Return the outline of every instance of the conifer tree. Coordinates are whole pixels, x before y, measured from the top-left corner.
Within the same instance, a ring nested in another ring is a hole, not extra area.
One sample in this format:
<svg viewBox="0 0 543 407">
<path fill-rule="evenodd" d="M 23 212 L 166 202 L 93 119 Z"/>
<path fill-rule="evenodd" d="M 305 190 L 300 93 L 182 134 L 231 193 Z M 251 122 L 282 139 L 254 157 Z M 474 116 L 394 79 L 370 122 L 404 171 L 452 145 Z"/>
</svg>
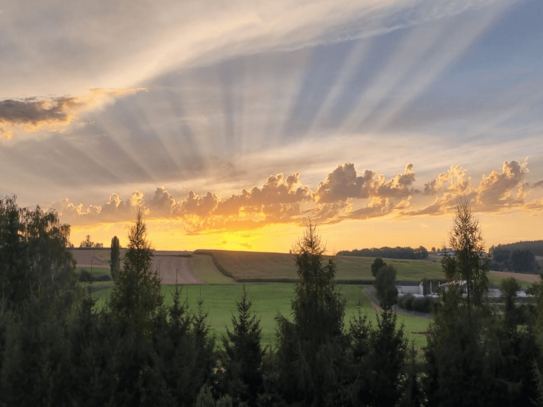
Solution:
<svg viewBox="0 0 543 407">
<path fill-rule="evenodd" d="M 120 246 L 119 239 L 115 235 L 111 241 L 111 247 L 110 264 L 111 278 L 115 281 L 117 275 L 120 269 Z"/>
<path fill-rule="evenodd" d="M 157 271 L 152 270 L 153 253 L 147 238 L 147 230 L 141 212 L 138 212 L 135 224 L 130 228 L 128 249 L 125 256 L 122 268 L 119 272 L 109 300 L 108 306 L 113 318 L 124 324 L 129 328 L 143 334 L 146 339 L 150 340 L 153 317 L 163 302 L 163 297 L 161 293 L 161 281 Z"/>
<path fill-rule="evenodd" d="M 251 311 L 252 301 L 248 298 L 246 288 L 244 284 L 241 301 L 236 302 L 238 314 L 232 316 L 233 331 L 227 330 L 226 335 L 222 336 L 223 350 L 221 357 L 222 366 L 225 370 L 223 378 L 225 392 L 232 397 L 235 405 L 244 402 L 250 405 L 256 405 L 257 394 L 261 391 L 262 383 L 262 375 L 261 370 L 262 360 L 265 352 L 261 345 L 261 333 L 260 320 Z"/>
<path fill-rule="evenodd" d="M 331 260 L 324 264 L 323 255 L 325 250 L 313 224 L 310 223 L 302 238 L 297 244 L 293 251 L 299 279 L 295 286 L 295 296 L 292 302 L 292 322 L 280 314 L 277 318 L 278 328 L 278 337 L 277 360 L 283 398 L 289 403 L 303 403 L 310 405 L 332 404 L 340 392 L 343 379 L 348 338 L 344 331 L 345 300 L 333 283 L 336 269 L 335 263 Z"/>
</svg>

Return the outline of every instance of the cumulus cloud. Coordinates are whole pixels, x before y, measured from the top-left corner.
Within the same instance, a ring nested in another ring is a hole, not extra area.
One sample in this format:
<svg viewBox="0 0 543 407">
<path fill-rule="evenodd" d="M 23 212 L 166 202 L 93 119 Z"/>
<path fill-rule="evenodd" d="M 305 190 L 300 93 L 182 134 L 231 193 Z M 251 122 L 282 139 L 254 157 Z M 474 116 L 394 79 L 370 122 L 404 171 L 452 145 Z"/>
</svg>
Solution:
<svg viewBox="0 0 543 407">
<path fill-rule="evenodd" d="M 503 162 L 501 174 L 494 170 L 487 176 L 483 175 L 477 191 L 477 196 L 476 203 L 479 210 L 484 211 L 494 211 L 502 208 L 522 205 L 526 196 L 526 182 L 525 178 L 528 171 L 527 162 L 520 163 L 516 161 L 509 162 Z"/>
<path fill-rule="evenodd" d="M 357 171 L 352 163 L 346 163 L 338 166 L 332 173 L 329 173 L 324 182 L 319 183 L 315 197 L 317 202 L 324 203 L 330 203 L 351 198 L 370 198 L 374 197 L 381 198 L 404 198 L 420 192 L 411 187 L 415 180 L 415 173 L 412 164 L 407 164 L 403 174 L 399 174 L 387 181 L 384 175 L 377 175 L 374 171 L 366 170 L 362 175 L 358 175 Z"/>
<path fill-rule="evenodd" d="M 132 93 L 143 90 L 143 88 L 129 88 L 125 89 L 91 89 L 87 95 L 78 97 L 34 98 L 26 98 L 22 100 L 11 100 L 11 99 L 0 101 L 0 138 L 11 138 L 13 135 L 13 130 L 18 128 L 26 132 L 34 132 L 42 128 L 51 131 L 58 131 L 70 124 L 79 112 L 91 109 L 113 97 Z"/>
<path fill-rule="evenodd" d="M 425 185 L 424 193 L 430 195 L 437 195 L 433 203 L 423 208 L 404 212 L 401 214 L 410 216 L 425 215 L 441 215 L 453 211 L 459 196 L 464 196 L 471 202 L 475 211 L 480 212 L 495 212 L 506 209 L 519 208 L 534 209 L 535 205 L 531 207 L 526 206 L 527 188 L 526 176 L 528 172 L 527 161 L 520 163 L 516 161 L 507 162 L 503 163 L 501 172 L 494 170 L 488 175 L 483 175 L 479 185 L 475 187 L 471 185 L 471 178 L 466 175 L 467 171 L 459 166 L 452 166 L 447 173 L 442 173 L 435 179 Z"/>
<path fill-rule="evenodd" d="M 440 173 L 438 177 L 425 184 L 423 192 L 424 195 L 434 195 L 444 190 L 448 192 L 460 194 L 464 193 L 469 189 L 471 178 L 467 176 L 467 171 L 458 165 L 459 166 L 451 166 L 447 173 Z"/>
<path fill-rule="evenodd" d="M 414 186 L 415 174 L 412 164 L 406 164 L 404 172 L 388 179 L 384 176 L 368 170 L 359 175 L 351 162 L 340 165 L 318 184 L 315 192 L 301 183 L 299 172 L 286 176 L 281 173 L 269 176 L 261 187 L 254 187 L 224 199 L 212 192 L 201 195 L 191 191 L 184 197 L 176 198 L 163 186 L 157 188 L 153 194 L 146 196 L 141 191 L 136 191 L 124 201 L 118 194 L 112 194 L 107 202 L 102 205 L 89 205 L 75 204 L 66 198 L 50 206 L 58 211 L 63 221 L 77 225 L 88 224 L 132 221 L 139 209 L 143 212 L 149 220 L 164 219 L 179 221 L 187 234 L 218 233 L 229 231 L 253 230 L 274 224 L 302 224 L 307 217 L 319 224 L 332 224 L 350 220 L 364 220 L 382 217 L 434 215 L 448 214 L 453 211 L 459 196 L 464 196 L 471 201 L 475 212 L 495 212 L 515 208 L 530 210 L 542 210 L 543 204 L 541 200 L 526 201 L 529 194 L 526 186 L 527 162 L 503 162 L 501 171 L 493 171 L 484 176 L 476 187 L 472 186 L 467 170 L 455 165 L 425 185 L 423 194 L 436 196 L 434 202 L 423 207 L 417 206 L 414 196 L 420 193 Z"/>
</svg>

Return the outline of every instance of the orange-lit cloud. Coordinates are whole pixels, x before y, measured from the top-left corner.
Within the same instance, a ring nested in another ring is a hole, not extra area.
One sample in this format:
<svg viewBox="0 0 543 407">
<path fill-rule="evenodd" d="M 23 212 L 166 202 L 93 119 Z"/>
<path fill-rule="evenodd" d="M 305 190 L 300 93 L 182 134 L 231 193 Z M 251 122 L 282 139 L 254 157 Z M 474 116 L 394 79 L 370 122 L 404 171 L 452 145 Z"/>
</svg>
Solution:
<svg viewBox="0 0 543 407">
<path fill-rule="evenodd" d="M 528 195 L 526 177 L 528 172 L 527 161 L 520 163 L 516 161 L 503 162 L 501 173 L 495 170 L 491 171 L 488 176 L 484 175 L 476 188 L 471 185 L 471 178 L 466 175 L 467 171 L 458 166 L 452 166 L 447 173 L 442 173 L 435 179 L 425 185 L 424 193 L 430 195 L 438 195 L 432 204 L 420 209 L 404 212 L 403 215 L 440 215 L 452 212 L 459 196 L 464 196 L 470 200 L 476 212 L 497 212 L 503 210 L 515 208 L 535 209 L 535 206 L 526 205 L 525 199 Z"/>
<path fill-rule="evenodd" d="M 124 95 L 144 90 L 143 88 L 129 88 L 125 89 L 91 89 L 87 95 L 78 97 L 59 97 L 47 99 L 43 98 L 28 98 L 21 100 L 6 100 L 0 101 L 0 138 L 12 138 L 14 129 L 21 129 L 26 132 L 35 132 L 40 129 L 45 129 L 49 131 L 59 131 L 71 123 L 79 112 L 89 110 L 116 96 Z"/>
<path fill-rule="evenodd" d="M 415 174 L 412 164 L 407 164 L 404 172 L 387 181 L 382 174 L 377 176 L 374 171 L 366 170 L 362 175 L 358 175 L 353 163 L 347 163 L 337 167 L 333 172 L 329 174 L 324 182 L 319 183 L 315 197 L 317 202 L 324 203 L 331 203 L 352 198 L 390 197 L 397 198 L 403 198 L 419 192 L 411 186 L 415 180 Z"/>
<path fill-rule="evenodd" d="M 350 220 L 363 220 L 386 217 L 399 217 L 429 215 L 444 215 L 452 212 L 459 196 L 465 196 L 471 200 L 474 210 L 479 213 L 504 211 L 511 209 L 536 210 L 543 209 L 543 200 L 526 201 L 530 193 L 526 183 L 527 162 L 503 162 L 502 171 L 492 171 L 487 175 L 483 175 L 478 186 L 473 188 L 466 169 L 454 166 L 424 185 L 424 194 L 414 187 L 415 173 L 412 165 L 408 164 L 403 172 L 389 179 L 366 169 L 360 176 L 352 163 L 341 164 L 318 185 L 315 192 L 300 182 L 300 173 L 294 173 L 286 177 L 281 173 L 267 178 L 264 184 L 223 199 L 216 194 L 209 192 L 201 196 L 191 191 L 183 198 L 175 199 L 164 186 L 157 188 L 154 194 L 148 197 L 137 190 L 124 202 L 118 194 L 112 194 L 104 205 L 91 205 L 86 208 L 81 204 L 75 205 L 66 198 L 51 205 L 59 212 L 63 221 L 76 225 L 86 225 L 132 221 L 137 211 L 141 209 L 149 220 L 174 220 L 181 224 L 186 234 L 209 234 L 259 229 L 265 226 L 283 224 L 303 224 L 304 219 L 309 217 L 319 224 L 334 224 Z M 414 203 L 428 195 L 435 196 L 434 202 L 428 205 Z"/>
</svg>

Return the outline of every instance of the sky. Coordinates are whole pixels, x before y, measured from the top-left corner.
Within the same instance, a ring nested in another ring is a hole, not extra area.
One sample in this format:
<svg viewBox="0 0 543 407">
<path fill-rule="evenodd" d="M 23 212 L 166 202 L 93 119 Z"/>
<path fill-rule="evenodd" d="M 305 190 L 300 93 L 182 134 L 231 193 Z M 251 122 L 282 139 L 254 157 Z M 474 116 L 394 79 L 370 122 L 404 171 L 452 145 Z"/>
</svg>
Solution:
<svg viewBox="0 0 543 407">
<path fill-rule="evenodd" d="M 50 0 L 0 1 L 0 198 L 15 194 L 20 206 L 57 210 L 61 221 L 71 225 L 71 240 L 77 247 L 86 235 L 108 247 L 114 234 L 126 246 L 128 228 L 139 210 L 143 212 L 154 248 L 166 250 L 220 249 L 289 252 L 310 220 L 316 224 L 329 253 L 359 248 L 388 246 L 437 247 L 446 246 L 458 197 L 467 198 L 480 224 L 487 246 L 517 241 L 543 239 L 543 2 L 537 0 L 287 0 L 259 1 L 95 0 L 91 2 Z"/>
</svg>

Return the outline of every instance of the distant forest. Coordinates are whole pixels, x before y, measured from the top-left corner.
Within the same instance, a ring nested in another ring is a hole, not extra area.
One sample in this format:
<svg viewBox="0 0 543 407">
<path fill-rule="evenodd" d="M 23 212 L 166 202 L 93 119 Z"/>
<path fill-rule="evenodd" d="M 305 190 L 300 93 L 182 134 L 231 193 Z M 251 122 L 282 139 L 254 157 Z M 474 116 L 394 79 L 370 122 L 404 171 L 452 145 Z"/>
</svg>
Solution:
<svg viewBox="0 0 543 407">
<path fill-rule="evenodd" d="M 371 248 L 357 249 L 350 251 L 341 251 L 337 253 L 337 256 L 349 256 L 372 257 L 378 257 L 396 259 L 426 259 L 428 256 L 428 250 L 422 246 L 418 248 L 404 247 L 393 247 Z"/>
<path fill-rule="evenodd" d="M 527 250 L 532 252 L 536 256 L 543 256 L 543 240 L 536 240 L 534 241 L 524 241 L 507 244 L 500 244 L 497 246 L 492 246 L 490 249 L 491 253 L 495 248 L 505 249 L 510 251 L 519 250 Z"/>
<path fill-rule="evenodd" d="M 543 256 L 543 240 L 537 241 L 529 241 L 493 246 L 489 249 L 492 256 L 492 270 L 499 271 L 508 271 L 530 273 L 537 273 L 540 269 L 540 265 L 535 256 Z"/>
</svg>

